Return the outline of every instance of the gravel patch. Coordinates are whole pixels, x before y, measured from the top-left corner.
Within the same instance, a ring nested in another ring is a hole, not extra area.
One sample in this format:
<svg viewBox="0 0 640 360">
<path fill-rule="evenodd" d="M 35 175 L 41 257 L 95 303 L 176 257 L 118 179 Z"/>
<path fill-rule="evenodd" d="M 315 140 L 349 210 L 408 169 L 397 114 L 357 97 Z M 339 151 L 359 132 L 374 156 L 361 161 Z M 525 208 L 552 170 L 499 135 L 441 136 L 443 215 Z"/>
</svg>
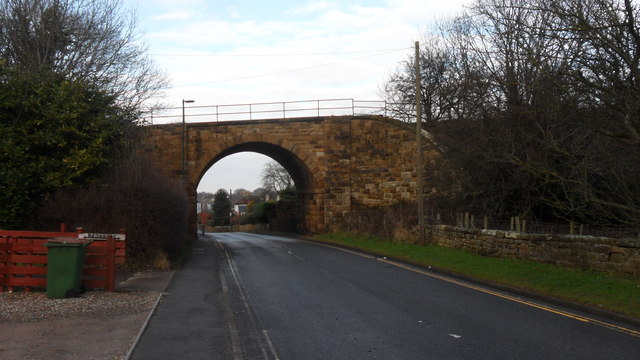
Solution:
<svg viewBox="0 0 640 360">
<path fill-rule="evenodd" d="M 161 292 L 153 291 L 135 291 L 117 292 L 89 291 L 76 298 L 58 299 L 49 299 L 44 292 L 0 292 L 0 322 L 32 322 L 51 319 L 85 317 L 93 317 L 106 318 L 116 316 L 134 314 L 147 311 L 153 306 Z"/>
</svg>

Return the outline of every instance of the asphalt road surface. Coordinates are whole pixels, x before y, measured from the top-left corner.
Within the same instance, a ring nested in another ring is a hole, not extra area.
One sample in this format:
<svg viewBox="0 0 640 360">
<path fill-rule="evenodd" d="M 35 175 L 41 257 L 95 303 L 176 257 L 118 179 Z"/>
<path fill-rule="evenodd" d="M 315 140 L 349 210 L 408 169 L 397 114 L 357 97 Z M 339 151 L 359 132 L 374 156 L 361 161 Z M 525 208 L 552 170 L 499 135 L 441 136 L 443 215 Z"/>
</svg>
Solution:
<svg viewBox="0 0 640 360">
<path fill-rule="evenodd" d="M 244 233 L 215 233 L 202 237 L 184 268 L 177 272 L 168 289 L 168 293 L 154 315 L 133 354 L 132 359 L 248 359 L 252 360 L 377 359 L 640 359 L 640 328 L 618 323 L 472 284 L 387 260 L 301 240 Z"/>
<path fill-rule="evenodd" d="M 640 359 L 640 329 L 596 319 L 540 303 L 468 284 L 444 280 L 427 271 L 312 243 L 287 238 L 240 233 L 214 234 L 215 239 L 224 250 L 226 259 L 222 264 L 222 273 L 236 320 L 232 328 L 232 340 L 236 346 L 236 359 L 476 359 Z"/>
</svg>

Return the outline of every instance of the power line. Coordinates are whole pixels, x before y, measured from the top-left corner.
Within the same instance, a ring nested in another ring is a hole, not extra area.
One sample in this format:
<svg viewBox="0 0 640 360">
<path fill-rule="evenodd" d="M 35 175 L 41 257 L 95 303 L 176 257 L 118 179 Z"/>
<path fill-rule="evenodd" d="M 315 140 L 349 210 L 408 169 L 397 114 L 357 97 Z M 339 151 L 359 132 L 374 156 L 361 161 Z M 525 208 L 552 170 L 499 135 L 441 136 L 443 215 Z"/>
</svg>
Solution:
<svg viewBox="0 0 640 360">
<path fill-rule="evenodd" d="M 387 55 L 401 50 L 405 50 L 408 48 L 404 48 L 400 49 L 395 49 L 387 52 L 371 55 L 349 59 L 341 61 L 317 65 L 306 67 L 287 70 L 263 74 L 232 78 L 199 83 L 185 84 L 171 87 L 176 88 L 192 86 L 207 85 L 219 83 L 230 82 L 235 81 L 246 80 L 290 73 L 302 71 L 335 65 L 345 63 L 351 62 L 374 57 Z"/>
<path fill-rule="evenodd" d="M 368 50 L 352 51 L 330 52 L 304 53 L 298 53 L 262 54 L 196 54 L 174 53 L 151 53 L 148 55 L 162 57 L 281 57 L 304 56 L 312 56 L 335 55 L 347 54 L 370 53 L 375 53 L 391 51 L 397 51 L 411 49 L 410 47 L 403 47 L 405 48 L 386 49 Z"/>
</svg>

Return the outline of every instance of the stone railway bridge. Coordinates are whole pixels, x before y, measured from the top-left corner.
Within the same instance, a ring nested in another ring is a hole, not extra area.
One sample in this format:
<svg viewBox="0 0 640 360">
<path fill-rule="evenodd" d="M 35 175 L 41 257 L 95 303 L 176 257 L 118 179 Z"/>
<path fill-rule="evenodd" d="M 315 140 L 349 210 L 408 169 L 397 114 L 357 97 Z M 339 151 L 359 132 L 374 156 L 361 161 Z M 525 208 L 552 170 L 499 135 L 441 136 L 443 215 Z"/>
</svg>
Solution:
<svg viewBox="0 0 640 360">
<path fill-rule="evenodd" d="M 183 179 L 188 193 L 194 204 L 191 216 L 192 231 L 196 230 L 196 194 L 198 183 L 209 168 L 219 160 L 234 153 L 246 151 L 261 153 L 279 162 L 291 175 L 298 190 L 299 203 L 298 231 L 310 233 L 322 233 L 338 228 L 346 223 L 350 215 L 364 208 L 386 206 L 403 201 L 415 201 L 417 185 L 416 168 L 416 139 L 415 126 L 396 120 L 374 115 L 368 116 L 333 116 L 306 118 L 232 121 L 197 123 L 177 124 L 153 125 L 148 128 L 148 150 L 153 160 L 169 175 Z M 426 145 L 423 150 L 426 162 L 434 156 L 434 151 Z M 183 138 L 185 151 L 183 164 Z"/>
</svg>

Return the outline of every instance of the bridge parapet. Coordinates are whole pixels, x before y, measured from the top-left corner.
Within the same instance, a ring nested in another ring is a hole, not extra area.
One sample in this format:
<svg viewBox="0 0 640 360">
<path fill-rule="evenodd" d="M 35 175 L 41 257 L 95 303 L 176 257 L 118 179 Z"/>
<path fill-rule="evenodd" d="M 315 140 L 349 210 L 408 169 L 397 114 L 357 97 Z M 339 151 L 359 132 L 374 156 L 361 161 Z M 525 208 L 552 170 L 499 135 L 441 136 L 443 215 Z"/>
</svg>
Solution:
<svg viewBox="0 0 640 360">
<path fill-rule="evenodd" d="M 353 116 L 378 115 L 386 117 L 391 114 L 391 109 L 397 104 L 389 103 L 383 100 L 356 100 L 348 98 L 336 99 L 307 100 L 297 101 L 252 103 L 242 104 L 208 105 L 193 105 L 189 103 L 185 106 L 165 108 L 141 120 L 145 124 L 159 124 L 185 122 L 190 123 L 203 122 L 239 121 L 269 119 L 292 119 L 331 116 Z"/>
</svg>

